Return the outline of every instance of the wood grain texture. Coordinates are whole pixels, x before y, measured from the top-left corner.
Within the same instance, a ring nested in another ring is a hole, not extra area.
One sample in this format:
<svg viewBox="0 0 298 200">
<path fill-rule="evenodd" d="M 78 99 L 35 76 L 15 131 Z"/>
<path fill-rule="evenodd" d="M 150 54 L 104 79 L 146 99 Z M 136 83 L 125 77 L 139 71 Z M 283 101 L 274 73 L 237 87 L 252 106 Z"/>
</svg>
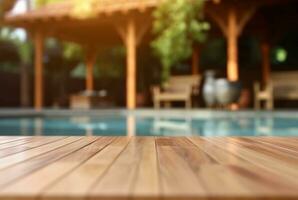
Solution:
<svg viewBox="0 0 298 200">
<path fill-rule="evenodd" d="M 213 139 L 208 139 L 209 142 L 216 144 L 216 145 L 228 150 L 234 155 L 239 156 L 248 161 L 256 165 L 265 169 L 281 175 L 294 182 L 298 180 L 298 171 L 297 164 L 293 164 L 289 158 L 287 161 L 279 159 L 278 155 L 271 154 L 265 153 L 259 149 L 258 149 L 256 145 L 251 145 L 249 148 L 233 142 L 233 138 L 211 138 Z"/>
<path fill-rule="evenodd" d="M 256 194 L 266 196 L 270 196 L 280 194 L 288 194 L 293 192 L 298 187 L 297 183 L 291 182 L 279 175 L 271 172 L 260 167 L 240 156 L 230 153 L 228 149 L 221 148 L 205 139 L 199 138 L 189 138 L 191 141 L 217 161 L 218 164 L 211 166 L 203 166 L 200 175 L 208 189 L 210 193 L 215 195 L 244 196 L 248 196 L 252 197 Z"/>
<path fill-rule="evenodd" d="M 14 165 L 18 163 L 34 157 L 51 151 L 52 150 L 76 141 L 82 138 L 78 137 L 70 137 L 68 138 L 62 139 L 42 146 L 25 151 L 19 152 L 6 157 L 0 159 L 0 170 L 10 166 Z M 53 139 L 52 137 L 48 137 L 41 140 L 50 141 L 48 140 L 52 141 Z"/>
<path fill-rule="evenodd" d="M 23 152 L 27 150 L 32 149 L 36 147 L 42 146 L 59 140 L 63 138 L 64 137 L 53 137 L 49 138 L 46 140 L 41 139 L 38 137 L 34 138 L 31 138 L 27 140 L 28 142 L 24 144 L 15 145 L 16 142 L 19 142 L 24 140 L 19 140 L 12 142 L 4 144 L 6 145 L 1 145 L 5 147 L 1 149 L 0 153 L 0 157 L 3 157 L 20 152 Z M 9 145 L 11 146 L 8 146 Z"/>
<path fill-rule="evenodd" d="M 26 138 L 25 137 L 13 136 L 1 136 L 0 144 L 2 144 L 0 145 L 8 143 L 19 140 Z"/>
<path fill-rule="evenodd" d="M 0 144 L 0 150 L 12 147 L 16 147 L 16 146 L 24 144 L 35 141 L 37 141 L 40 139 L 37 137 L 29 137 L 31 138 L 26 138 L 17 140 L 2 144 Z"/>
<path fill-rule="evenodd" d="M 145 200 L 172 200 L 241 199 L 298 199 L 298 138 L 264 137 L 0 137 L 0 189 L 0 200 L 16 200 L 20 199 L 27 200 L 39 199 L 46 200 L 76 200 L 81 199 L 104 200 L 132 199 Z"/>
<path fill-rule="evenodd" d="M 65 197 L 65 196 L 69 198 L 74 197 L 78 197 L 82 198 L 87 195 L 92 186 L 94 186 L 98 179 L 102 177 L 105 173 L 107 169 L 111 166 L 114 161 L 123 150 L 126 146 L 129 141 L 129 138 L 116 138 L 111 144 L 99 152 L 75 170 L 48 188 L 45 191 L 43 195 L 44 199 L 55 199 L 55 197 Z"/>
</svg>

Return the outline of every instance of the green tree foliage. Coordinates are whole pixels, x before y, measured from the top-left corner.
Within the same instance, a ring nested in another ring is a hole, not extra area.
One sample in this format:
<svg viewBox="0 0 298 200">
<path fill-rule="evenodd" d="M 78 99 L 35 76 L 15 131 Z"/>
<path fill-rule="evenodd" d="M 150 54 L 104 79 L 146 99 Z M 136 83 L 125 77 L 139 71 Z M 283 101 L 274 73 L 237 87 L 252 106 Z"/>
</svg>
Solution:
<svg viewBox="0 0 298 200">
<path fill-rule="evenodd" d="M 0 40 L 9 42 L 15 46 L 16 47 L 21 64 L 29 65 L 31 63 L 32 59 L 32 43 L 28 41 L 25 42 L 17 37 L 14 32 L 14 29 L 13 29 L 5 27 L 0 30 Z M 12 70 L 14 70 L 13 68 Z"/>
<path fill-rule="evenodd" d="M 116 46 L 108 48 L 107 48 L 103 51 L 98 52 L 97 55 L 97 59 L 94 67 L 93 74 L 95 78 L 105 79 L 106 78 L 120 78 L 125 74 L 123 66 L 123 64 L 125 61 L 125 49 L 121 46 Z M 72 70 L 71 75 L 74 77 L 81 78 L 85 79 L 86 73 L 86 69 L 85 64 L 81 62 L 80 64 L 76 66 L 76 68 Z"/>
<path fill-rule="evenodd" d="M 156 10 L 153 15 L 154 15 L 153 33 L 158 37 L 152 42 L 152 46 L 154 51 L 160 59 L 163 67 L 162 77 L 163 81 L 167 79 L 170 73 L 170 68 L 176 64 L 180 61 L 188 58 L 191 56 L 192 50 L 194 43 L 201 43 L 205 41 L 207 33 L 210 27 L 209 23 L 203 20 L 203 13 L 204 0 L 165 0 Z"/>
<path fill-rule="evenodd" d="M 1 28 L 0 35 L 0 39 L 6 41 L 12 42 L 14 45 L 18 47 L 18 51 L 20 58 L 21 61 L 25 63 L 29 63 L 31 59 L 31 44 L 29 43 L 25 43 L 18 38 L 14 36 L 14 31 L 13 29 L 4 27 L 5 28 Z M 0 14 L 1 20 L 4 15 L 6 11 L 7 12 L 12 9 L 15 4 L 18 1 L 16 0 L 0 0 Z"/>
</svg>

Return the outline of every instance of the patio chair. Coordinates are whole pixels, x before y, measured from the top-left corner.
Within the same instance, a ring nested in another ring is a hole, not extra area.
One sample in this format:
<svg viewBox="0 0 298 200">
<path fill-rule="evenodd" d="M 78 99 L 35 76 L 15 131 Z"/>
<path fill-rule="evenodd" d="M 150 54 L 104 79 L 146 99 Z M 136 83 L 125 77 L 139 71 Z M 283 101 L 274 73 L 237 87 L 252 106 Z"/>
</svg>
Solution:
<svg viewBox="0 0 298 200">
<path fill-rule="evenodd" d="M 271 81 L 262 91 L 261 89 L 260 82 L 255 82 L 254 85 L 254 105 L 256 110 L 259 110 L 261 107 L 261 101 L 264 101 L 265 103 L 265 107 L 268 111 L 269 110 L 273 109 L 274 105 L 273 94 L 273 89 Z"/>
<path fill-rule="evenodd" d="M 288 72 L 275 72 L 271 74 L 271 79 L 269 83 L 265 88 L 264 90 L 260 90 L 260 84 L 256 83 L 255 83 L 254 87 L 255 97 L 255 108 L 258 109 L 260 108 L 260 101 L 264 100 L 266 103 L 266 108 L 269 109 L 273 109 L 274 107 L 274 99 L 298 100 L 298 71 L 292 71 Z"/>
<path fill-rule="evenodd" d="M 185 102 L 185 107 L 187 108 L 191 108 L 192 104 L 192 95 L 198 95 L 199 91 L 199 86 L 201 77 L 197 75 L 193 75 L 191 76 L 174 76 L 170 77 L 169 81 L 166 83 L 164 88 L 161 88 L 157 86 L 153 87 L 153 98 L 154 108 L 160 108 L 161 103 L 164 102 L 166 106 L 166 107 L 170 107 L 170 103 L 176 101 L 180 101 Z"/>
</svg>

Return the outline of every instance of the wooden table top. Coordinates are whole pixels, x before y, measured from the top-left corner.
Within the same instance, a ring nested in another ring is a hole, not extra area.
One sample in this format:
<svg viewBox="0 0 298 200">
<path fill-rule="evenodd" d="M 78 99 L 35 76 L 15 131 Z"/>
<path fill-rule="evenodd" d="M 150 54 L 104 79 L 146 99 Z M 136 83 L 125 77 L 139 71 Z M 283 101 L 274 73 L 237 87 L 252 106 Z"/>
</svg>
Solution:
<svg viewBox="0 0 298 200">
<path fill-rule="evenodd" d="M 298 138 L 266 137 L 84 137 L 5 137 L 0 137 L 0 200 L 15 199 L 72 199 L 114 199 L 149 199 L 193 200 L 210 199 L 298 199 Z"/>
</svg>

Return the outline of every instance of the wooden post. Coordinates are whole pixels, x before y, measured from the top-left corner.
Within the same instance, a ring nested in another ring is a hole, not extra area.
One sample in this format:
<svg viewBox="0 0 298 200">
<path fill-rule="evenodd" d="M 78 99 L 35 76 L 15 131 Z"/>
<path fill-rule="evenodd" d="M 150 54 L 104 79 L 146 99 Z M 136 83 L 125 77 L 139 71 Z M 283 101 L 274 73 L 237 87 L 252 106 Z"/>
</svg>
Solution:
<svg viewBox="0 0 298 200">
<path fill-rule="evenodd" d="M 94 65 L 96 61 L 96 53 L 94 48 L 89 47 L 86 52 L 86 90 L 89 91 L 93 91 L 94 89 L 94 78 L 93 71 Z"/>
<path fill-rule="evenodd" d="M 29 107 L 31 98 L 30 97 L 30 87 L 29 68 L 28 63 L 26 63 L 23 59 L 20 68 L 20 102 L 22 107 Z M 31 9 L 31 0 L 26 0 L 26 11 L 30 11 Z M 26 41 L 24 42 L 28 42 L 28 32 L 26 35 Z"/>
<path fill-rule="evenodd" d="M 195 48 L 193 49 L 192 60 L 192 74 L 195 75 L 199 74 L 199 55 L 200 51 L 199 53 L 199 48 Z"/>
<path fill-rule="evenodd" d="M 35 87 L 34 85 L 35 91 L 35 99 L 34 106 L 36 110 L 41 110 L 43 105 L 43 36 L 41 32 L 37 30 L 34 36 L 35 50 Z"/>
<path fill-rule="evenodd" d="M 221 6 L 209 4 L 208 8 L 206 11 L 215 21 L 219 26 L 221 30 L 227 39 L 227 76 L 230 81 L 237 81 L 239 78 L 238 55 L 238 38 L 247 23 L 252 17 L 256 11 L 260 3 L 253 1 L 254 2 L 246 1 L 240 1 L 236 4 L 232 2 L 228 1 L 222 1 Z"/>
<path fill-rule="evenodd" d="M 136 62 L 137 54 L 137 47 L 141 42 L 145 34 L 149 29 L 151 24 L 149 19 L 145 20 L 140 19 L 135 17 L 136 16 L 132 16 L 126 21 L 124 21 L 115 23 L 115 27 L 120 36 L 124 43 L 126 48 L 126 99 L 127 109 L 136 109 L 136 79 L 137 77 L 136 70 L 137 60 Z M 136 27 L 137 23 L 142 25 L 140 27 Z"/>
<path fill-rule="evenodd" d="M 261 44 L 262 60 L 262 81 L 264 86 L 266 86 L 270 80 L 270 73 L 271 69 L 270 64 L 270 48 L 268 43 L 266 42 L 265 42 Z"/>
<path fill-rule="evenodd" d="M 127 59 L 127 81 L 126 79 L 127 107 L 129 109 L 135 109 L 136 105 L 136 45 L 137 47 L 136 38 L 136 31 L 135 22 L 131 19 L 130 19 L 127 24 L 126 41 Z"/>
<path fill-rule="evenodd" d="M 22 63 L 20 67 L 20 102 L 22 107 L 28 107 L 30 104 L 30 97 L 29 92 L 30 94 L 29 77 L 29 67 L 27 63 Z"/>
<path fill-rule="evenodd" d="M 229 9 L 228 17 L 227 38 L 227 64 L 227 76 L 230 81 L 237 81 L 239 77 L 238 73 L 238 34 L 237 21 L 237 17 L 236 13 L 235 8 L 230 8 L 232 9 Z"/>
</svg>

